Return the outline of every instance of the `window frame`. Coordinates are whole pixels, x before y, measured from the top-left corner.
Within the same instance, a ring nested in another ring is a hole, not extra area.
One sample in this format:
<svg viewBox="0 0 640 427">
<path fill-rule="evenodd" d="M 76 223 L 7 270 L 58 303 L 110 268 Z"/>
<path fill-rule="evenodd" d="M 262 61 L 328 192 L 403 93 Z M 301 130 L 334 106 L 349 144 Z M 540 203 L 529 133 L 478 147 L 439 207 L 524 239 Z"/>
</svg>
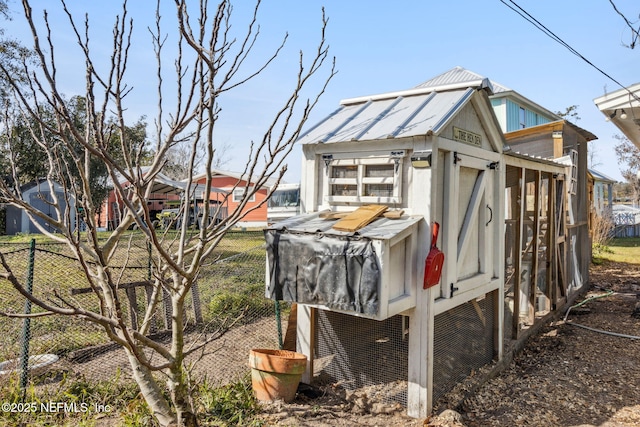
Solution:
<svg viewBox="0 0 640 427">
<path fill-rule="evenodd" d="M 232 194 L 232 201 L 235 203 L 240 203 L 242 200 L 244 196 L 245 192 L 245 187 L 237 187 L 233 189 Z M 256 193 L 252 194 L 248 201 L 249 202 L 255 202 L 256 198 L 255 199 L 255 194 Z"/>
<path fill-rule="evenodd" d="M 396 204 L 402 203 L 402 175 L 404 160 L 402 157 L 396 158 L 387 156 L 383 157 L 376 157 L 360 158 L 348 157 L 333 159 L 327 167 L 324 180 L 323 191 L 323 199 L 331 204 L 350 203 L 373 203 Z M 392 196 L 366 196 L 365 193 L 366 186 L 372 184 L 392 185 Z M 393 176 L 376 177 L 366 176 L 366 166 L 385 166 L 390 165 L 393 169 Z M 356 177 L 350 178 L 333 178 L 333 172 L 335 167 L 356 166 L 357 170 Z M 332 189 L 334 185 L 355 185 L 357 193 L 355 196 L 341 196 L 332 194 Z"/>
</svg>

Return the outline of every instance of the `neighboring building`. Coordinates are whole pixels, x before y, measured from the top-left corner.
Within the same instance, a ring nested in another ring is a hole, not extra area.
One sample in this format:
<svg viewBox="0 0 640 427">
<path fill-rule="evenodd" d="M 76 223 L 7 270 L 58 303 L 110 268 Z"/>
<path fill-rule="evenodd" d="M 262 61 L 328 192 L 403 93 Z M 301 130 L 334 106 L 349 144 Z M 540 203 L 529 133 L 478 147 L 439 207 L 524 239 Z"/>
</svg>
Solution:
<svg viewBox="0 0 640 427">
<path fill-rule="evenodd" d="M 589 179 L 589 192 L 593 201 L 592 205 L 594 213 L 601 216 L 606 214 L 610 214 L 613 203 L 613 186 L 617 181 L 600 172 L 593 169 L 588 169 Z"/>
<path fill-rule="evenodd" d="M 184 183 L 177 181 L 171 179 L 162 174 L 158 174 L 154 182 L 153 191 L 147 201 L 147 204 L 153 218 L 165 208 L 168 202 L 173 202 L 180 201 L 185 188 Z M 109 230 L 115 229 L 120 223 L 122 217 L 123 207 L 122 201 L 114 190 L 110 190 L 108 194 L 107 198 L 103 203 L 100 210 L 97 215 L 97 227 Z M 124 179 L 120 184 L 126 188 L 128 182 Z"/>
<path fill-rule="evenodd" d="M 628 139 L 633 144 L 640 149 L 640 82 L 629 86 L 603 95 L 595 99 L 594 102 L 598 108 L 605 116 L 605 120 L 609 121 L 617 127 Z M 635 237 L 640 236 L 640 215 L 638 210 L 632 207 L 613 205 L 613 210 L 614 222 L 616 226 L 615 231 L 615 237 Z M 640 171 L 637 171 L 635 187 L 637 189 L 640 185 Z"/>
<path fill-rule="evenodd" d="M 490 79 L 493 94 L 489 96 L 492 107 L 501 129 L 505 133 L 544 124 L 561 119 L 561 117 L 509 88 Z M 445 88 L 449 85 L 455 85 L 464 82 L 473 82 L 482 81 L 486 77 L 458 66 L 415 87 L 417 88 L 436 87 Z"/>
<path fill-rule="evenodd" d="M 27 203 L 49 216 L 57 219 L 57 214 L 51 203 L 53 200 L 53 193 L 57 198 L 63 213 L 67 206 L 65 196 L 65 192 L 61 185 L 55 183 L 52 191 L 47 180 L 43 179 L 26 184 L 21 187 L 23 198 Z M 29 217 L 25 211 L 13 206 L 7 205 L 6 210 L 6 226 L 5 231 L 6 235 L 14 235 L 18 233 L 41 233 L 36 225 Z M 77 215 L 75 207 L 75 199 L 70 199 L 70 219 L 72 224 L 76 222 Z M 39 218 L 35 221 L 49 231 L 56 232 L 56 230 L 44 220 Z"/>
<path fill-rule="evenodd" d="M 252 186 L 257 179 L 256 177 L 249 177 L 245 174 L 215 169 L 212 169 L 212 186 L 223 190 L 229 193 L 228 197 L 226 201 L 227 211 L 230 214 L 235 211 L 241 201 L 247 185 Z M 273 184 L 270 179 L 267 184 L 261 187 L 249 201 L 242 212 L 246 213 L 243 219 L 236 224 L 240 227 L 263 227 L 267 225 L 267 205 L 266 200 L 268 196 L 270 188 Z M 193 177 L 193 182 L 199 184 L 204 184 L 206 180 L 205 174 L 201 174 Z"/>
<path fill-rule="evenodd" d="M 594 102 L 601 112 L 605 115 L 605 119 L 613 124 L 635 145 L 640 149 L 640 83 L 636 83 L 632 85 L 604 95 L 595 99 Z"/>
</svg>

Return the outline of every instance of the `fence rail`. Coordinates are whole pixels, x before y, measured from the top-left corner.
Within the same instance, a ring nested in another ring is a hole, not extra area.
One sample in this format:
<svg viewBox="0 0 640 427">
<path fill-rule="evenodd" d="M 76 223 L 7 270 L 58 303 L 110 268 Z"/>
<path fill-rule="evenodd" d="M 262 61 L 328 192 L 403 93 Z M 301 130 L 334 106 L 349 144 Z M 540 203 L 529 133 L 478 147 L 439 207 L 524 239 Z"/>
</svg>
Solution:
<svg viewBox="0 0 640 427">
<path fill-rule="evenodd" d="M 640 212 L 614 212 L 613 217 L 614 223 L 617 225 L 640 225 Z"/>
</svg>

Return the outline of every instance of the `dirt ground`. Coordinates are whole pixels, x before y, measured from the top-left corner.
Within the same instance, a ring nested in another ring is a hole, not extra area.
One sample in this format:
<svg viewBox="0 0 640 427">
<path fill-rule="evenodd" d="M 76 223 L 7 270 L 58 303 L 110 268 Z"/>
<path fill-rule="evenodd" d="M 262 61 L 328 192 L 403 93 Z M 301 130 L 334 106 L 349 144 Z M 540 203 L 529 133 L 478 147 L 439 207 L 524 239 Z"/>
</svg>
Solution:
<svg viewBox="0 0 640 427">
<path fill-rule="evenodd" d="M 198 375 L 207 374 L 209 380 L 215 383 L 225 384 L 242 377 L 248 371 L 248 363 L 249 351 L 252 346 L 271 348 L 277 348 L 277 333 L 274 317 L 265 317 L 249 324 L 237 326 L 233 328 L 219 339 L 208 346 L 205 353 L 197 353 L 189 357 L 186 362 L 195 364 L 194 373 Z M 72 361 L 63 362 L 65 371 L 83 375 L 88 380 L 103 380 L 112 379 L 115 372 L 120 371 L 123 379 L 127 380 L 131 378 L 131 369 L 126 355 L 123 350 L 114 345 L 112 346 L 97 346 L 93 348 L 82 349 L 71 356 Z M 207 337 L 195 331 L 191 331 L 186 334 L 187 346 L 193 342 L 198 343 Z M 155 339 L 161 343 L 169 345 L 169 335 Z"/>
<path fill-rule="evenodd" d="M 619 263 L 607 263 L 591 269 L 591 286 L 588 292 L 575 303 L 613 291 L 612 295 L 591 300 L 580 307 L 570 310 L 565 322 L 563 316 L 542 328 L 541 332 L 529 341 L 524 349 L 505 370 L 478 387 L 478 378 L 490 371 L 490 367 L 460 385 L 436 404 L 435 414 L 427 419 L 418 420 L 405 417 L 403 408 L 385 406 L 367 401 L 367 395 L 338 393 L 333 390 L 311 390 L 300 394 L 292 404 L 277 403 L 265 405 L 261 417 L 268 425 L 289 426 L 427 426 L 456 427 L 517 426 L 615 427 L 640 426 L 640 338 L 640 298 L 640 266 Z M 596 332 L 585 327 L 606 331 L 614 334 Z"/>
</svg>

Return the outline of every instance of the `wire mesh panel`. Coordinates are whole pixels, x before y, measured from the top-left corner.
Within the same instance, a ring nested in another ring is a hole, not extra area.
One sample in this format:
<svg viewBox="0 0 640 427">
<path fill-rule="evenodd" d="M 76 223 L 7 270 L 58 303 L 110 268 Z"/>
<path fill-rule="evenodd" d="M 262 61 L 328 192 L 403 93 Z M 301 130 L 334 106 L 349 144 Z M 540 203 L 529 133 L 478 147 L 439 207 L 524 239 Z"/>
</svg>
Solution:
<svg viewBox="0 0 640 427">
<path fill-rule="evenodd" d="M 473 371 L 491 362 L 494 355 L 494 305 L 491 298 L 487 296 L 465 303 L 436 316 L 434 322 L 433 396 L 434 402 L 452 389 L 455 385 L 463 380 Z"/>
<path fill-rule="evenodd" d="M 247 362 L 251 348 L 279 348 L 279 331 L 274 303 L 264 297 L 265 263 L 266 257 L 262 232 L 232 232 L 218 245 L 213 256 L 203 266 L 195 286 L 185 302 L 185 349 L 197 348 L 209 340 L 209 344 L 191 353 L 186 362 L 192 369 L 194 380 L 205 377 L 214 383 L 223 384 L 236 380 L 250 371 Z M 97 381 L 113 378 L 118 371 L 124 372 L 123 378 L 129 378 L 130 369 L 128 359 L 123 349 L 111 341 L 101 326 L 71 316 L 45 316 L 31 319 L 29 336 L 23 334 L 24 319 L 1 317 L 0 322 L 0 362 L 18 359 L 26 343 L 30 354 L 54 354 L 60 358 L 52 367 L 51 372 L 79 375 L 90 381 Z M 65 245 L 37 243 L 34 253 L 33 295 L 49 303 L 63 304 L 63 300 L 99 313 L 99 297 L 91 288 L 78 262 Z M 134 239 L 115 254 L 111 269 L 112 274 L 118 277 L 118 293 L 124 317 L 128 323 L 134 316 L 140 325 L 148 304 L 152 256 L 144 239 Z M 0 245 L 7 264 L 22 284 L 26 281 L 30 250 L 29 243 Z M 0 280 L 0 313 L 22 314 L 25 309 L 25 298 L 6 280 Z M 148 335 L 154 341 L 169 348 L 171 338 L 171 318 L 166 316 L 166 306 L 161 302 L 152 319 L 153 325 Z M 280 303 L 281 319 L 286 319 L 291 306 Z M 32 304 L 32 314 L 45 311 Z"/>
<path fill-rule="evenodd" d="M 397 315 L 382 321 L 378 321 L 330 311 L 318 310 L 316 333 L 316 342 L 314 368 L 314 374 L 318 382 L 336 384 L 348 390 L 362 389 L 366 392 L 368 399 L 385 403 L 398 403 L 406 407 L 407 396 L 408 360 L 408 336 L 405 332 L 406 317 Z"/>
</svg>

